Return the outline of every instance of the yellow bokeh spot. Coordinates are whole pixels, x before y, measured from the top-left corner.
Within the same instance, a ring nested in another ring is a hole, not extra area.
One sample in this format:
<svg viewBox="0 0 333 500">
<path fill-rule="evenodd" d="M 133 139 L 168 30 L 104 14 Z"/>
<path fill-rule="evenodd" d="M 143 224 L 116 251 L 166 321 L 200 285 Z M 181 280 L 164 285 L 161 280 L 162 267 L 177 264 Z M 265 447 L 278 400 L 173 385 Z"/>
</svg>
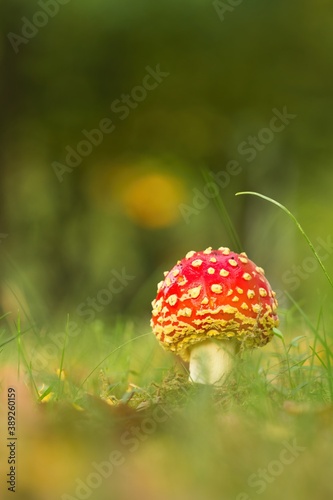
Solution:
<svg viewBox="0 0 333 500">
<path fill-rule="evenodd" d="M 121 196 L 121 201 L 128 216 L 138 224 L 151 229 L 165 227 L 170 225 L 176 222 L 180 215 L 179 204 L 183 202 L 186 196 L 185 189 L 182 182 L 177 177 L 167 174 L 155 172 L 157 173 L 149 173 L 133 179 L 124 187 Z"/>
<path fill-rule="evenodd" d="M 43 403 L 47 403 L 52 400 L 53 400 L 54 396 L 54 392 L 50 392 L 43 397 L 42 398 L 43 394 L 44 393 L 39 392 L 39 396 L 42 397 L 41 402 Z"/>
<path fill-rule="evenodd" d="M 56 371 L 56 373 L 58 377 L 58 379 L 59 377 L 61 381 L 64 381 L 66 377 L 64 370 L 61 370 L 61 372 L 59 367 Z"/>
<path fill-rule="evenodd" d="M 181 173 L 185 167 L 181 164 L 175 164 L 165 163 L 157 158 L 146 158 L 135 161 L 103 166 L 93 168 L 85 180 L 84 189 L 91 203 L 106 213 L 115 214 L 119 208 L 133 222 L 143 227 L 150 229 L 164 228 L 176 223 L 182 218 L 180 205 L 189 202 L 190 195 L 185 177 Z"/>
</svg>

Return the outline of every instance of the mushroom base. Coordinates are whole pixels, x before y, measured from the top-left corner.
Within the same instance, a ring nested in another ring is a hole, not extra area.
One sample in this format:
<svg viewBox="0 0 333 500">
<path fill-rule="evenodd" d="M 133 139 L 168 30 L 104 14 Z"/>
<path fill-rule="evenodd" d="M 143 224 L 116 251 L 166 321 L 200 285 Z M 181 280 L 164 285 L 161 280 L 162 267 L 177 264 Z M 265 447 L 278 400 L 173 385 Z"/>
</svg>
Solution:
<svg viewBox="0 0 333 500">
<path fill-rule="evenodd" d="M 207 340 L 192 347 L 190 354 L 190 362 L 189 369 L 190 373 L 189 380 L 195 383 L 215 385 L 221 385 L 224 383 L 226 375 L 231 371 L 234 363 L 234 358 L 238 351 L 238 342 L 234 340 Z"/>
</svg>

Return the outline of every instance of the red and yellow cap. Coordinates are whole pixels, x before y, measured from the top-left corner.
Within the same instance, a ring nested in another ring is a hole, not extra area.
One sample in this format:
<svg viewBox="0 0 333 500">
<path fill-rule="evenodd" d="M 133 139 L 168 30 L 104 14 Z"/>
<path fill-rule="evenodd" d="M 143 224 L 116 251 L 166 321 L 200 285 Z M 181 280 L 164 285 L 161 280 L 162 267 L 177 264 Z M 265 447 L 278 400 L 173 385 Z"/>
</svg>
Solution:
<svg viewBox="0 0 333 500">
<path fill-rule="evenodd" d="M 260 347 L 270 341 L 273 335 L 273 328 L 278 326 L 277 301 L 263 270 L 252 262 L 245 253 L 238 254 L 225 247 L 213 251 L 211 247 L 201 252 L 191 251 L 168 272 L 164 273 L 166 278 L 159 283 L 156 299 L 152 302 L 153 306 L 151 324 L 154 333 L 164 348 L 176 352 L 185 360 L 189 360 L 189 348 L 194 344 L 209 339 L 237 339 L 243 347 Z"/>
</svg>

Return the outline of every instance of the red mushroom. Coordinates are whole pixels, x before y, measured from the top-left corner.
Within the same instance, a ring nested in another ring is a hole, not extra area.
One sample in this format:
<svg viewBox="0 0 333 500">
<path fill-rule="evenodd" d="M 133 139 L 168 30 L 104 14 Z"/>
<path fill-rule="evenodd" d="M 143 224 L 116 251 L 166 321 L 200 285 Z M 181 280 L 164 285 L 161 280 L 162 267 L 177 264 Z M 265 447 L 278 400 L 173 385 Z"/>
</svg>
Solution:
<svg viewBox="0 0 333 500">
<path fill-rule="evenodd" d="M 164 348 L 180 355 L 185 361 L 189 361 L 190 380 L 197 383 L 210 384 L 220 384 L 232 367 L 234 356 L 244 348 L 260 347 L 268 343 L 273 335 L 273 328 L 278 326 L 277 301 L 263 270 L 252 262 L 245 253 L 237 254 L 224 247 L 214 250 L 210 247 L 200 252 L 191 251 L 168 272 L 164 273 L 165 279 L 159 283 L 156 299 L 152 302 L 153 306 L 151 324 L 154 333 Z"/>
</svg>

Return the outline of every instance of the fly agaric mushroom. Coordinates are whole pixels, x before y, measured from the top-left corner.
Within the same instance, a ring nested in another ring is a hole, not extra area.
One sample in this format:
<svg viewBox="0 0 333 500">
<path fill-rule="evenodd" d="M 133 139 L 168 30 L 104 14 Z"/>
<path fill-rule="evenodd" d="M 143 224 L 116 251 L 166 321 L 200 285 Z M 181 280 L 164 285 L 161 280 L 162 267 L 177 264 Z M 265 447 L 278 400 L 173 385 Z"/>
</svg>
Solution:
<svg viewBox="0 0 333 500">
<path fill-rule="evenodd" d="M 200 252 L 191 251 L 168 272 L 164 273 L 165 279 L 159 283 L 156 299 L 152 302 L 153 306 L 151 324 L 154 333 L 163 347 L 181 356 L 185 361 L 189 361 L 190 380 L 196 383 L 209 384 L 220 384 L 232 367 L 235 355 L 242 349 L 264 346 L 272 339 L 274 327 L 278 327 L 277 301 L 263 270 L 252 262 L 245 253 L 238 254 L 225 247 L 214 250 L 210 247 Z"/>
</svg>

